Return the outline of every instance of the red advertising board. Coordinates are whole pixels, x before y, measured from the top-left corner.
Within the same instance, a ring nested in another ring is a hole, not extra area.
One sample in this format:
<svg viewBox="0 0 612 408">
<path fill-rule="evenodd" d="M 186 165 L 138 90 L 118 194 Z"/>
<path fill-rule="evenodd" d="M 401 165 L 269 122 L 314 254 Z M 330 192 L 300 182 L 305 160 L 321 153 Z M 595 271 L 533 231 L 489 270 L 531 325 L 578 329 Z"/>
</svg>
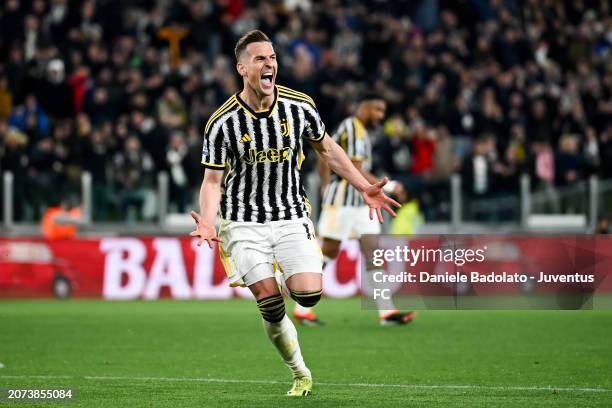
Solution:
<svg viewBox="0 0 612 408">
<path fill-rule="evenodd" d="M 165 237 L 104 237 L 106 238 L 50 241 L 22 238 L 0 238 L 0 297 L 49 297 L 66 294 L 68 288 L 72 297 L 83 297 L 113 299 L 154 299 L 165 297 L 180 299 L 225 299 L 235 297 L 250 297 L 249 289 L 228 287 L 225 273 L 216 251 L 204 245 L 199 248 L 191 238 Z M 523 237 L 500 238 L 493 247 L 488 236 L 489 247 L 486 260 L 478 266 L 484 269 L 506 270 L 509 274 L 521 270 L 529 259 L 534 259 L 565 263 L 572 262 L 577 256 L 562 257 L 559 249 L 559 238 Z M 329 264 L 324 272 L 324 295 L 331 297 L 350 297 L 360 293 L 360 280 L 361 256 L 357 241 L 343 242 L 340 255 L 336 261 Z M 612 239 L 590 240 L 593 263 L 590 267 L 605 271 L 612 270 L 612 260 L 600 254 L 612 254 Z M 442 247 L 444 239 L 395 237 L 411 247 Z M 612 277 L 608 276 L 604 281 L 597 282 L 599 291 L 612 292 Z M 420 261 L 414 267 L 435 271 L 445 265 L 435 265 Z M 511 285 L 486 285 L 486 291 L 513 290 Z M 471 238 L 474 247 L 478 247 L 478 239 Z M 465 264 L 465 268 L 473 266 L 474 262 Z"/>
<path fill-rule="evenodd" d="M 71 297 L 81 297 L 115 299 L 154 299 L 162 297 L 170 297 L 178 299 L 227 299 L 235 296 L 251 297 L 247 288 L 230 288 L 216 249 L 212 250 L 205 245 L 198 247 L 195 240 L 188 238 L 164 237 L 128 238 L 115 238 L 85 239 L 51 241 L 22 238 L 0 239 L 0 297 L 52 297 L 55 289 L 61 293 L 67 281 L 71 289 Z M 358 268 L 359 249 L 356 242 L 348 242 L 343 245 L 338 268 L 331 264 L 325 279 L 326 295 L 332 297 L 343 297 L 352 296 L 359 293 L 359 286 L 355 280 Z"/>
</svg>

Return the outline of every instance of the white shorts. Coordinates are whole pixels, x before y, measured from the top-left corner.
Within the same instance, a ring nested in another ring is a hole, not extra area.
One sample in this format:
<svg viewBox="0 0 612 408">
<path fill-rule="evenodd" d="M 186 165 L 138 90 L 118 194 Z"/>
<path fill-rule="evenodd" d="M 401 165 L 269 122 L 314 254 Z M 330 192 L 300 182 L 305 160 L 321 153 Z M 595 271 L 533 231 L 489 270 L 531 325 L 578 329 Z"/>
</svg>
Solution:
<svg viewBox="0 0 612 408">
<path fill-rule="evenodd" d="M 369 206 L 363 206 L 355 207 L 353 206 L 325 206 L 322 210 L 319 220 L 318 230 L 321 237 L 341 241 L 347 239 L 359 239 L 362 235 L 369 234 L 381 234 L 381 226 L 375 215 L 374 220 L 370 220 L 369 215 Z"/>
<path fill-rule="evenodd" d="M 219 245 L 221 258 L 231 286 L 249 286 L 261 280 L 274 277 L 275 268 L 281 272 L 285 280 L 294 274 L 306 272 L 322 273 L 322 253 L 317 240 L 313 223 L 308 217 L 302 219 L 274 221 L 262 224 L 254 222 L 240 222 L 224 220 L 220 221 L 219 238 L 224 242 Z"/>
</svg>

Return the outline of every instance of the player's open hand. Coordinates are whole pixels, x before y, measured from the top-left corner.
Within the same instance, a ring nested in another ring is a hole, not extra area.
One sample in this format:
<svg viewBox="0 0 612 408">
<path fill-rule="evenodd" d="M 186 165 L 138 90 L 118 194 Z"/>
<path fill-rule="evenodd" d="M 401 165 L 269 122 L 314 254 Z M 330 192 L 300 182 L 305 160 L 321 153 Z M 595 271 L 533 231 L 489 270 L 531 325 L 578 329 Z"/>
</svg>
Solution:
<svg viewBox="0 0 612 408">
<path fill-rule="evenodd" d="M 390 205 L 400 208 L 401 204 L 389 197 L 383 192 L 383 187 L 388 183 L 388 179 L 386 176 L 383 180 L 371 185 L 363 191 L 364 200 L 370 209 L 370 219 L 373 220 L 373 215 L 375 211 L 379 221 L 382 225 L 383 219 L 381 209 L 383 209 L 395 218 L 396 214 Z"/>
<path fill-rule="evenodd" d="M 191 215 L 196 223 L 196 229 L 190 233 L 190 236 L 197 237 L 199 238 L 197 244 L 199 247 L 205 240 L 210 248 L 213 249 L 213 240 L 220 243 L 223 241 L 218 238 L 214 225 L 211 225 L 204 223 L 200 215 L 194 211 L 191 211 Z"/>
</svg>

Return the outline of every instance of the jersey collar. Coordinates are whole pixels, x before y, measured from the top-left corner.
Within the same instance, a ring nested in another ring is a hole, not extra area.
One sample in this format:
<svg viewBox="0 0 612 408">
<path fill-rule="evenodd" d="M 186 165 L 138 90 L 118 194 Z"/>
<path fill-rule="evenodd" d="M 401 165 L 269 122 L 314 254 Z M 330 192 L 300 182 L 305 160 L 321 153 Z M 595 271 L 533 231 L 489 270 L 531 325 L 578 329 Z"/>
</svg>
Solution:
<svg viewBox="0 0 612 408">
<path fill-rule="evenodd" d="M 251 116 L 255 119 L 260 119 L 270 117 L 273 113 L 276 107 L 278 99 L 278 89 L 275 84 L 274 95 L 274 99 L 272 104 L 270 108 L 264 111 L 255 111 L 245 102 L 239 96 L 240 92 L 236 93 L 235 97 L 241 107 Z"/>
</svg>

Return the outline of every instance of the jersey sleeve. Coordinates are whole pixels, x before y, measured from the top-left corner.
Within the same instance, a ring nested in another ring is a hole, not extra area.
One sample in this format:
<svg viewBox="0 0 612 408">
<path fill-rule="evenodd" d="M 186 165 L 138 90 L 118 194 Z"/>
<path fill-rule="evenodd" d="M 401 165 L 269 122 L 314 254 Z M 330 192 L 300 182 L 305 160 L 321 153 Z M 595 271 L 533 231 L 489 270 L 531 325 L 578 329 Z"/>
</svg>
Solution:
<svg viewBox="0 0 612 408">
<path fill-rule="evenodd" d="M 210 127 L 204 136 L 202 156 L 202 165 L 207 168 L 216 169 L 222 169 L 226 167 L 227 149 L 227 145 L 225 142 L 224 134 L 221 123 L 216 123 Z"/>
<path fill-rule="evenodd" d="M 342 122 L 342 123 L 334 134 L 333 138 L 343 149 L 351 160 L 364 160 L 366 154 L 365 133 L 365 128 L 358 122 L 349 118 Z"/>
<path fill-rule="evenodd" d="M 364 160 L 366 155 L 366 151 L 365 134 L 366 131 L 363 125 L 355 119 L 352 119 L 350 128 L 352 129 L 350 140 L 348 144 L 349 148 L 347 155 L 353 160 Z"/>
<path fill-rule="evenodd" d="M 318 111 L 315 107 L 308 105 L 310 106 L 304 107 L 305 128 L 303 136 L 306 140 L 314 142 L 318 142 L 322 141 L 325 134 L 325 126 L 322 120 Z"/>
</svg>

